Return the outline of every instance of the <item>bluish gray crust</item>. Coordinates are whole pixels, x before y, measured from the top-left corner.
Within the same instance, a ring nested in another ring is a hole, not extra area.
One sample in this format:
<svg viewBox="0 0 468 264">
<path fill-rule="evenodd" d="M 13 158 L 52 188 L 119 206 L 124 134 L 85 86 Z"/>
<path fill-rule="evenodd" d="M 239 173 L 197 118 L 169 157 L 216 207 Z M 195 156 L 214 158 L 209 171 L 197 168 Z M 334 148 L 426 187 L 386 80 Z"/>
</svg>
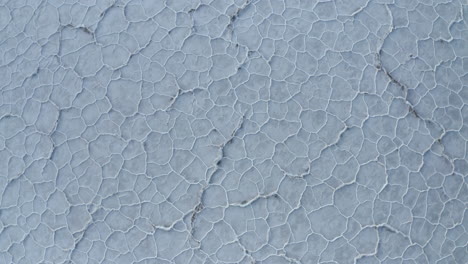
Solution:
<svg viewBox="0 0 468 264">
<path fill-rule="evenodd" d="M 468 263 L 467 158 L 468 120 L 468 1 L 464 0 L 69 0 L 0 0 L 0 263 L 317 263 Z"/>
</svg>

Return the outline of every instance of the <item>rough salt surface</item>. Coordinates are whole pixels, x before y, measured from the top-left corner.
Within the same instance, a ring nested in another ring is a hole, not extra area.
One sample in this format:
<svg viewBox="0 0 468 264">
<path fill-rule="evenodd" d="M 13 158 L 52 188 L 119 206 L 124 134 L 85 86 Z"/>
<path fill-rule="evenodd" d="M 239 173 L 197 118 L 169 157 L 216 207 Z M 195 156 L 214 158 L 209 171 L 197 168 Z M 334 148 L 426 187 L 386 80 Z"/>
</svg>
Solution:
<svg viewBox="0 0 468 264">
<path fill-rule="evenodd" d="M 0 0 L 0 263 L 360 263 L 468 263 L 468 160 L 468 2 L 464 0 L 153 0 Z"/>
</svg>

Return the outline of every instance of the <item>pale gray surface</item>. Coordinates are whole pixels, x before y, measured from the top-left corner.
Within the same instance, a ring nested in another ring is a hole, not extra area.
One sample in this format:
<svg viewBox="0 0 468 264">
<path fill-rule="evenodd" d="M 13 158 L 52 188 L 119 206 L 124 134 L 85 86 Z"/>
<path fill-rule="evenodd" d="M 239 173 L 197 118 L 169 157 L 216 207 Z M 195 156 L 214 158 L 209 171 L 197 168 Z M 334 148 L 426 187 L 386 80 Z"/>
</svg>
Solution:
<svg viewBox="0 0 468 264">
<path fill-rule="evenodd" d="M 0 263 L 420 263 L 468 263 L 467 158 L 468 122 L 468 1 L 462 0 L 121 0 L 115 2 L 108 0 L 0 0 Z"/>
</svg>

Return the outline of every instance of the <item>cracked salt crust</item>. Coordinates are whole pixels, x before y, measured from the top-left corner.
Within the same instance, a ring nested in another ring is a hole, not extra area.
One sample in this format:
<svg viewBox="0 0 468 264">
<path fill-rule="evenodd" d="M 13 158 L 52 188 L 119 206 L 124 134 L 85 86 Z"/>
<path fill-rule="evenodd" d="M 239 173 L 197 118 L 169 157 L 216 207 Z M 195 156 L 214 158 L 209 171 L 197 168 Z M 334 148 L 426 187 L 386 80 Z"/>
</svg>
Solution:
<svg viewBox="0 0 468 264">
<path fill-rule="evenodd" d="M 468 185 L 468 3 L 464 0 L 163 0 L 0 1 L 0 263 L 442 263 L 468 263 Z"/>
</svg>

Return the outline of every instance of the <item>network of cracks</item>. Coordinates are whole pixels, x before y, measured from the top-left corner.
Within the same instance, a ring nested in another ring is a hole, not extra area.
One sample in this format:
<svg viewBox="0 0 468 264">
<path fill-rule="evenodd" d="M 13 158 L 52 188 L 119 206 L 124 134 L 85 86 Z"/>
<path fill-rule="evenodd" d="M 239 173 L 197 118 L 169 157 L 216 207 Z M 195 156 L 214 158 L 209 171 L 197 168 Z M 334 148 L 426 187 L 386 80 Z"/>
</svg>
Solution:
<svg viewBox="0 0 468 264">
<path fill-rule="evenodd" d="M 468 263 L 468 1 L 462 0 L 101 0 L 0 0 L 0 263 L 241 263 L 245 264 L 308 263 Z"/>
</svg>

